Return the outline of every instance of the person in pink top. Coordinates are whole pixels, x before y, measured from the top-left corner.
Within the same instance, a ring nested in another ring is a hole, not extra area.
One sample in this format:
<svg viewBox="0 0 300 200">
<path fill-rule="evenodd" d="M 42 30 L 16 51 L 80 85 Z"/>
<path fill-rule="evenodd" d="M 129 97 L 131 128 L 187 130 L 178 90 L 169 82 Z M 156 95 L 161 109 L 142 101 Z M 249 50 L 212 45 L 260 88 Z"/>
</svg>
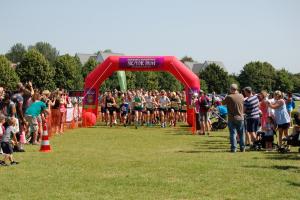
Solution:
<svg viewBox="0 0 300 200">
<path fill-rule="evenodd" d="M 260 105 L 259 103 L 259 108 L 261 112 L 262 116 L 261 117 L 261 127 L 264 128 L 267 122 L 268 116 L 269 118 L 268 106 L 266 102 L 267 102 L 267 92 L 263 90 L 259 95 Z"/>
</svg>

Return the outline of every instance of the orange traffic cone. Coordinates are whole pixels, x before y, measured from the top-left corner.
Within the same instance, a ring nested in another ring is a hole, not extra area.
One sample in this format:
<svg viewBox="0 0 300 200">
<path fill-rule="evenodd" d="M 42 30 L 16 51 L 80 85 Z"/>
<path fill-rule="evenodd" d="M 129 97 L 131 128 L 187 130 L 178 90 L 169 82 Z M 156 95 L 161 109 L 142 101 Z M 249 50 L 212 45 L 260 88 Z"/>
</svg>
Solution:
<svg viewBox="0 0 300 200">
<path fill-rule="evenodd" d="M 48 123 L 44 122 L 43 127 L 43 131 L 41 145 L 40 152 L 50 152 L 51 150 L 49 139 L 48 134 L 47 128 L 47 124 Z"/>
<path fill-rule="evenodd" d="M 192 114 L 192 124 L 191 131 L 194 136 L 196 133 L 196 123 L 195 112 L 193 109 Z"/>
</svg>

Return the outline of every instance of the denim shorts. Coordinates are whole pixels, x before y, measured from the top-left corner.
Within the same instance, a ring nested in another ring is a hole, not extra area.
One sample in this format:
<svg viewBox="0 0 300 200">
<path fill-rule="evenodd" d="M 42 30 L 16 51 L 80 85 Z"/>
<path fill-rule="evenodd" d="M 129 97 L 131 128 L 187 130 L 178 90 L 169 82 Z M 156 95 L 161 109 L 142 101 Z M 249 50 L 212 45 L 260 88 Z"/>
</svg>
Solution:
<svg viewBox="0 0 300 200">
<path fill-rule="evenodd" d="M 248 120 L 247 118 L 247 122 L 246 129 L 247 127 L 247 132 L 257 132 L 259 123 L 259 118 L 249 118 Z"/>
</svg>

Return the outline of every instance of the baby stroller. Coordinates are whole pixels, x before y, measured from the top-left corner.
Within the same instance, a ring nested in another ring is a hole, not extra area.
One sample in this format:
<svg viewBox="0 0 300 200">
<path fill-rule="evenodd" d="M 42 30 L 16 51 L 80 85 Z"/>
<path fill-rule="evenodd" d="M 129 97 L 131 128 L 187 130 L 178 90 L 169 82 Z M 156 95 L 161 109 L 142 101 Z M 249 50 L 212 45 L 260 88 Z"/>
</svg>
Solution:
<svg viewBox="0 0 300 200">
<path fill-rule="evenodd" d="M 283 140 L 282 146 L 277 150 L 281 153 L 285 153 L 290 152 L 290 146 L 300 147 L 300 137 L 300 133 L 296 133 L 298 134 L 287 136 L 289 137 L 283 138 L 282 142 Z M 298 150 L 299 154 L 300 152 L 300 148 Z"/>
<path fill-rule="evenodd" d="M 273 137 L 272 139 L 264 134 L 267 134 L 263 131 L 257 131 L 257 139 L 253 144 L 250 149 L 252 150 L 259 151 L 266 148 L 266 143 L 268 139 L 270 141 L 273 140 Z M 278 146 L 276 143 L 272 142 L 272 148 L 277 150 Z M 274 131 L 274 136 L 277 136 L 276 131 Z"/>
<path fill-rule="evenodd" d="M 286 153 L 290 151 L 290 146 L 300 147 L 300 121 L 300 117 L 298 113 L 297 112 L 294 116 L 295 125 L 293 129 L 293 133 L 282 140 L 283 142 L 282 146 L 277 150 L 281 153 Z M 300 148 L 298 150 L 299 154 L 300 152 Z"/>
<path fill-rule="evenodd" d="M 215 111 L 212 110 L 212 114 L 211 112 L 212 116 L 211 119 L 216 118 L 217 120 L 217 121 L 212 123 L 212 127 L 211 130 L 214 131 L 218 131 L 220 129 L 225 129 L 227 126 L 227 121 L 222 117 Z"/>
</svg>

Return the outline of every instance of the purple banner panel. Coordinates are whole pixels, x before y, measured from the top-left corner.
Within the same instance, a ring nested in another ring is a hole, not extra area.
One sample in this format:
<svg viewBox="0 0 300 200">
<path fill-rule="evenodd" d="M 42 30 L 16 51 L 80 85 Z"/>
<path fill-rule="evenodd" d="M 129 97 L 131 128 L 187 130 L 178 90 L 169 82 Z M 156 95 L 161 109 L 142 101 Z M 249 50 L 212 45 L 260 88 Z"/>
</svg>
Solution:
<svg viewBox="0 0 300 200">
<path fill-rule="evenodd" d="M 159 68 L 163 65 L 164 59 L 163 57 L 121 57 L 120 56 L 119 61 L 120 68 L 138 68 L 142 69 L 155 68 Z"/>
</svg>

